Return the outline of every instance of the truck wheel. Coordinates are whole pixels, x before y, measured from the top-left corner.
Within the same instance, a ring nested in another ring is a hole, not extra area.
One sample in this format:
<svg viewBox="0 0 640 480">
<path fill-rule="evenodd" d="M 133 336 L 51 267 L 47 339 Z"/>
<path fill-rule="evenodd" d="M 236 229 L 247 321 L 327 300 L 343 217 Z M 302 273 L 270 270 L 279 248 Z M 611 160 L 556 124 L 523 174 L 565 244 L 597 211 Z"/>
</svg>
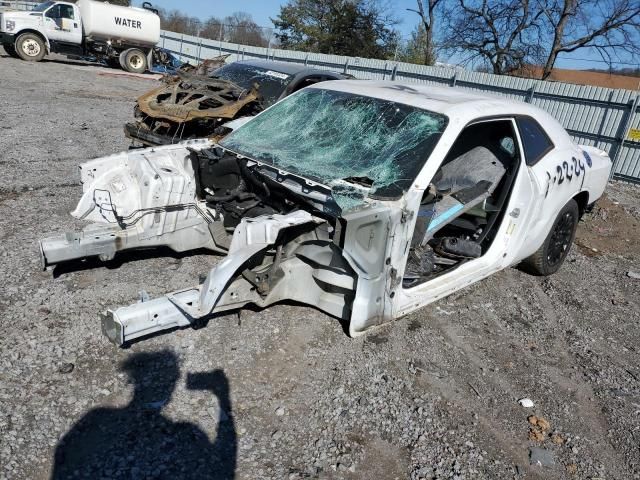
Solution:
<svg viewBox="0 0 640 480">
<path fill-rule="evenodd" d="M 125 58 L 127 53 L 128 53 L 128 50 L 121 51 L 118 57 L 118 61 L 119 65 L 122 70 L 126 70 Z"/>
<path fill-rule="evenodd" d="M 5 44 L 3 45 L 4 49 L 8 55 L 14 58 L 20 58 L 17 53 L 15 49 L 14 45 L 10 44 Z"/>
<path fill-rule="evenodd" d="M 542 246 L 531 256 L 524 261 L 525 266 L 532 273 L 536 275 L 546 276 L 557 272 L 564 261 L 574 240 L 580 215 L 577 203 L 572 198 L 563 208 L 559 213 L 553 225 Z"/>
<path fill-rule="evenodd" d="M 46 55 L 46 48 L 43 40 L 37 35 L 30 33 L 24 33 L 18 37 L 15 43 L 15 49 L 18 56 L 22 59 L 28 61 L 40 61 Z"/>
<path fill-rule="evenodd" d="M 147 68 L 147 59 L 145 54 L 141 50 L 137 49 L 130 49 L 123 52 L 124 56 L 124 69 L 132 73 L 144 73 Z M 122 61 L 122 55 L 121 58 Z"/>
</svg>

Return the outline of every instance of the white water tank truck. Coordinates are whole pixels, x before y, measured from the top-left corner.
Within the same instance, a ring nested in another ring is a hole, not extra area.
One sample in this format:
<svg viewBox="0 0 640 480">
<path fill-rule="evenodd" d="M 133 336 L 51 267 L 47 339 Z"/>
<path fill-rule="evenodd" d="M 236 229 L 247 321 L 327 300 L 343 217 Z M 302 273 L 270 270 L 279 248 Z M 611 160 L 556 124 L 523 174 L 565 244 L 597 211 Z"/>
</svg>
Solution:
<svg viewBox="0 0 640 480">
<path fill-rule="evenodd" d="M 160 36 L 160 20 L 156 10 L 148 2 L 144 2 L 142 8 L 120 6 L 93 0 L 78 0 L 74 2 L 58 1 L 46 1 L 30 11 L 0 11 L 0 42 L 9 55 L 28 61 L 41 61 L 47 53 L 57 53 L 80 56 L 92 56 L 105 61 L 111 66 L 119 66 L 130 72 L 143 73 L 150 67 L 153 47 L 158 43 Z"/>
</svg>

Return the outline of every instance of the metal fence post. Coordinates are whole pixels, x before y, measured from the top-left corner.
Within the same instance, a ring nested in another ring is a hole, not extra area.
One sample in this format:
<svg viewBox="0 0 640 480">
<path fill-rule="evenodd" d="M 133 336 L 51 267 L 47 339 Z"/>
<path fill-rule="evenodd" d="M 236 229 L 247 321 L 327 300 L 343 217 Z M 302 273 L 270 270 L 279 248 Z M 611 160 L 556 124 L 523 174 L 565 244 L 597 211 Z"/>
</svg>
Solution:
<svg viewBox="0 0 640 480">
<path fill-rule="evenodd" d="M 267 48 L 266 53 L 266 57 L 265 57 L 268 61 L 269 55 L 269 51 L 271 47 L 272 38 L 273 34 L 273 30 L 270 30 L 270 31 Z"/>
<path fill-rule="evenodd" d="M 343 70 L 343 74 L 347 74 L 348 69 L 350 62 L 350 58 L 347 58 L 345 62 Z"/>
<path fill-rule="evenodd" d="M 532 85 L 529 90 L 529 92 L 526 99 L 526 103 L 532 103 L 536 90 L 537 84 L 538 83 L 534 81 L 532 84 Z"/>
<path fill-rule="evenodd" d="M 458 72 L 456 71 L 455 70 L 453 77 L 451 79 L 451 87 L 456 87 L 457 81 L 457 76 Z"/>
<path fill-rule="evenodd" d="M 633 120 L 637 110 L 640 103 L 640 93 L 636 95 L 636 96 L 632 103 L 622 129 L 622 135 L 619 140 L 612 158 L 612 168 L 609 177 L 609 181 L 615 174 L 618 166 L 619 158 L 625 142 L 625 140 L 630 131 Z"/>
<path fill-rule="evenodd" d="M 398 66 L 399 65 L 395 64 L 392 70 L 391 77 L 391 81 L 395 81 L 396 79 L 396 75 Z"/>
<path fill-rule="evenodd" d="M 383 72 L 383 76 L 382 80 L 385 80 L 386 78 L 386 74 L 388 66 L 388 64 L 386 61 L 385 64 Z"/>
</svg>

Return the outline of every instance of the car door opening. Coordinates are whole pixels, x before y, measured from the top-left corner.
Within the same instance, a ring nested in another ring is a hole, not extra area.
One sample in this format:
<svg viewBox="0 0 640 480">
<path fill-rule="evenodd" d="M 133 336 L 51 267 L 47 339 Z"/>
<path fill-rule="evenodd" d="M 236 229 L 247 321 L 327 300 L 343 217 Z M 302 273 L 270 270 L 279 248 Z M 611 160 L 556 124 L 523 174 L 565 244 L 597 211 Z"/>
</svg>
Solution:
<svg viewBox="0 0 640 480">
<path fill-rule="evenodd" d="M 470 260 L 481 257 L 490 248 L 504 214 L 520 162 L 520 156 L 516 146 L 516 138 L 511 120 L 497 120 L 473 124 L 464 130 L 456 141 L 426 190 L 421 201 L 403 279 L 403 287 L 409 288 L 434 278 Z"/>
</svg>

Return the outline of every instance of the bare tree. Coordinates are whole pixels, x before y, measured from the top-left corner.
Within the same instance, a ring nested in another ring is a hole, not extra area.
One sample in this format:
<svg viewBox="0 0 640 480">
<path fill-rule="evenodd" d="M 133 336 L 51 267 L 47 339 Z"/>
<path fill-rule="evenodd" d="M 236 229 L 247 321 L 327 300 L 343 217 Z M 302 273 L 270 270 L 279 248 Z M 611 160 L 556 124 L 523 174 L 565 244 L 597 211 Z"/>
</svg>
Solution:
<svg viewBox="0 0 640 480">
<path fill-rule="evenodd" d="M 416 0 L 418 9 L 406 9 L 418 14 L 420 17 L 422 29 L 418 29 L 417 34 L 422 42 L 424 43 L 424 65 L 434 65 L 437 59 L 433 35 L 435 23 L 436 9 L 442 0 Z"/>
<path fill-rule="evenodd" d="M 195 17 L 191 17 L 177 10 L 167 11 L 159 8 L 159 13 L 162 28 L 174 32 L 200 36 L 206 38 L 253 46 L 268 46 L 270 30 L 266 36 L 262 28 L 257 25 L 250 14 L 245 12 L 236 12 L 222 20 L 216 17 L 211 17 L 204 22 Z"/>
<path fill-rule="evenodd" d="M 211 17 L 204 22 L 202 30 L 201 35 L 204 38 L 219 40 L 223 40 L 223 28 L 224 28 L 222 20 L 216 17 Z"/>
<path fill-rule="evenodd" d="M 245 12 L 236 12 L 224 19 L 224 23 L 228 30 L 228 34 L 225 40 L 234 43 L 248 45 L 265 47 L 268 43 L 268 36 L 264 35 L 262 28 L 255 23 L 251 15 Z"/>
<path fill-rule="evenodd" d="M 445 48 L 452 53 L 458 53 L 468 62 L 480 60 L 489 65 L 494 74 L 507 74 L 520 71 L 533 59 L 541 59 L 544 49 L 540 43 L 542 10 L 531 5 L 537 0 L 458 0 L 457 8 L 448 16 L 449 20 L 445 42 Z"/>
<path fill-rule="evenodd" d="M 572 52 L 584 48 L 591 48 L 596 50 L 607 63 L 611 67 L 615 60 L 619 59 L 620 53 L 624 52 L 637 59 L 640 53 L 640 0 L 556 0 L 549 5 L 540 8 L 544 13 L 551 32 L 552 39 L 542 77 L 544 79 L 548 78 L 552 71 L 559 54 Z"/>
</svg>

